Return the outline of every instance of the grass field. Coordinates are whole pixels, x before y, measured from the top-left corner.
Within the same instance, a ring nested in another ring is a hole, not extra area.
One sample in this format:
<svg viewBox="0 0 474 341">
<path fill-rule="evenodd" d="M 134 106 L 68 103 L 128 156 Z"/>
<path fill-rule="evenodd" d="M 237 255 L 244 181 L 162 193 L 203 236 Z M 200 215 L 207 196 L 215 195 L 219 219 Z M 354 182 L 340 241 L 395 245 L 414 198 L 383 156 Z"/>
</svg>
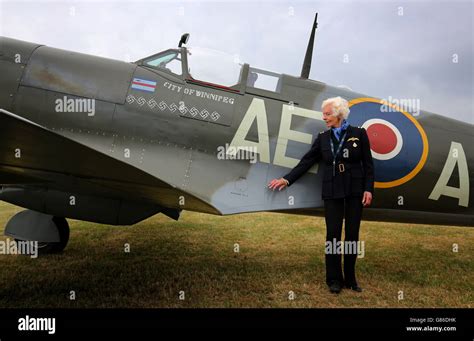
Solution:
<svg viewBox="0 0 474 341">
<path fill-rule="evenodd" d="M 42 308 L 51 307 L 293 307 L 474 307 L 474 229 L 470 228 L 373 222 L 362 221 L 361 240 L 365 241 L 365 257 L 357 260 L 358 283 L 364 288 L 363 294 L 345 290 L 339 295 L 330 294 L 325 284 L 324 259 L 325 226 L 322 218 L 266 213 L 221 217 L 189 212 L 184 212 L 178 223 L 162 215 L 158 215 L 132 227 L 115 227 L 70 220 L 71 236 L 69 244 L 64 253 L 32 259 L 26 256 L 0 255 L 0 307 Z M 0 202 L 0 224 L 4 227 L 10 216 L 23 209 Z M 453 252 L 453 243 L 459 244 L 459 252 Z M 76 299 L 70 300 L 70 290 L 75 291 Z M 128 242 L 131 252 L 125 253 L 124 246 Z M 239 244 L 240 252 L 234 252 L 235 243 Z M 184 291 L 184 300 L 179 299 L 179 292 Z M 294 300 L 289 299 L 289 291 L 294 292 Z M 399 300 L 399 291 L 403 291 L 403 299 Z"/>
</svg>

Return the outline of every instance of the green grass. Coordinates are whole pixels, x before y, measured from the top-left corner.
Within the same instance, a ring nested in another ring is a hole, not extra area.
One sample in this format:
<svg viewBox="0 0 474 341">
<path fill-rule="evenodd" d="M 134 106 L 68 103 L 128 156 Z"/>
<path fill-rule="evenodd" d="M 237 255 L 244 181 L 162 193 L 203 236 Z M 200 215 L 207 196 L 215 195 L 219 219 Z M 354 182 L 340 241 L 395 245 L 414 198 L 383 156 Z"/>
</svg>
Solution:
<svg viewBox="0 0 474 341">
<path fill-rule="evenodd" d="M 0 307 L 42 308 L 49 307 L 271 307 L 472 307 L 474 299 L 474 232 L 473 228 L 401 224 L 362 221 L 360 238 L 365 241 L 365 257 L 357 261 L 358 282 L 365 290 L 359 294 L 345 289 L 340 295 L 329 294 L 325 284 L 324 257 L 325 227 L 323 218 L 270 213 L 249 214 L 221 217 L 189 212 L 184 212 L 179 223 L 159 214 L 132 227 L 107 226 L 71 220 L 71 236 L 69 244 L 64 253 L 32 259 L 25 256 L 0 255 Z M 0 222 L 4 227 L 10 216 L 22 209 L 0 202 Z M 76 301 L 68 300 L 71 289 L 76 292 Z M 124 253 L 124 243 L 130 243 L 131 253 Z M 459 244 L 459 253 L 452 252 L 452 243 Z M 180 290 L 185 291 L 185 301 L 178 300 Z M 288 291 L 293 291 L 296 296 L 294 300 L 288 300 Z M 234 243 L 240 244 L 240 253 L 234 253 Z M 397 299 L 400 289 L 404 295 L 404 300 Z"/>
</svg>

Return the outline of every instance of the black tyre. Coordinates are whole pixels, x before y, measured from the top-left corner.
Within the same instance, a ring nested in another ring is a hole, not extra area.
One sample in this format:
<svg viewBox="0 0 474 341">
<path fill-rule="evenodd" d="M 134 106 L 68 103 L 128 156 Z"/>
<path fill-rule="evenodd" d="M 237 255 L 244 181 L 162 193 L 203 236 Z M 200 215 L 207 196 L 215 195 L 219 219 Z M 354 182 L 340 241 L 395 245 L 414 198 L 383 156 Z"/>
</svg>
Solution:
<svg viewBox="0 0 474 341">
<path fill-rule="evenodd" d="M 62 217 L 53 217 L 53 221 L 57 227 L 60 239 L 60 242 L 38 242 L 38 254 L 42 255 L 47 254 L 53 254 L 62 252 L 68 244 L 70 232 L 69 225 L 66 219 Z M 16 243 L 22 240 L 15 239 Z"/>
</svg>

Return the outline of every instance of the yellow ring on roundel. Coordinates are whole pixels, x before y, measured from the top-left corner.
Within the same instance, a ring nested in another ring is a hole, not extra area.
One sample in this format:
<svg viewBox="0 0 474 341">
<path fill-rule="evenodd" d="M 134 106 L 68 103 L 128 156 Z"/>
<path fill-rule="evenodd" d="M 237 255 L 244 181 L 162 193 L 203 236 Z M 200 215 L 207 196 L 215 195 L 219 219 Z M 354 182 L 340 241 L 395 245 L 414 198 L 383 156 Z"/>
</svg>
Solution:
<svg viewBox="0 0 474 341">
<path fill-rule="evenodd" d="M 414 169 L 409 173 L 403 177 L 399 179 L 393 181 L 387 182 L 380 182 L 374 181 L 374 188 L 389 188 L 398 186 L 403 184 L 409 181 L 415 177 L 421 170 L 426 162 L 429 150 L 429 146 L 427 136 L 423 128 L 415 118 L 407 112 L 403 111 L 397 106 L 386 101 L 374 98 L 356 98 L 349 101 L 349 107 L 353 106 L 353 105 L 365 102 L 371 102 L 389 106 L 400 112 L 406 116 L 415 126 L 420 133 L 422 139 L 423 145 L 423 150 L 422 155 L 418 163 Z"/>
</svg>

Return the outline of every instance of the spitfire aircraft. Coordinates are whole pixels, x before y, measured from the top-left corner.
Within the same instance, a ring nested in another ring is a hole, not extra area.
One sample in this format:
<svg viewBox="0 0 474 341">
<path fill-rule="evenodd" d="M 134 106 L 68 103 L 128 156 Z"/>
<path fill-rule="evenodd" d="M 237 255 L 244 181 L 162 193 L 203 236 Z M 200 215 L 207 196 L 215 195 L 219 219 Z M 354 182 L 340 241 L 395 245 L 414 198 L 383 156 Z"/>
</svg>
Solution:
<svg viewBox="0 0 474 341">
<path fill-rule="evenodd" d="M 132 225 L 160 212 L 177 220 L 182 210 L 224 215 L 248 212 L 269 211 L 323 216 L 323 202 L 321 198 L 321 175 L 317 164 L 294 185 L 280 192 L 270 190 L 265 186 L 271 179 L 280 177 L 289 171 L 307 151 L 317 135 L 325 129 L 320 103 L 328 97 L 341 96 L 350 102 L 349 124 L 366 128 L 370 140 L 375 169 L 375 192 L 372 206 L 364 210 L 364 220 L 474 226 L 473 192 L 474 172 L 474 126 L 429 112 L 405 107 L 401 101 L 389 101 L 365 95 L 343 88 L 308 79 L 316 27 L 315 19 L 301 76 L 281 74 L 254 67 L 216 51 L 187 47 L 189 34 L 183 35 L 178 46 L 131 63 L 83 54 L 4 37 L 0 37 L 0 199 L 27 209 L 13 216 L 5 228 L 5 234 L 18 240 L 38 241 L 44 253 L 63 251 L 69 239 L 68 218 L 113 225 Z"/>
</svg>

